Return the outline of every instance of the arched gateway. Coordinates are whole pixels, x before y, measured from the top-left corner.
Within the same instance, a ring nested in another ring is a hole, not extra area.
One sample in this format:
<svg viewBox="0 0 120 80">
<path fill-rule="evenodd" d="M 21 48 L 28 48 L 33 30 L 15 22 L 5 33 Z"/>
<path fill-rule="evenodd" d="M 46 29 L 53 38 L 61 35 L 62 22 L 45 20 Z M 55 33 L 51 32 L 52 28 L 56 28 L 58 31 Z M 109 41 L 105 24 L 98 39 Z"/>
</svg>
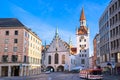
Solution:
<svg viewBox="0 0 120 80">
<path fill-rule="evenodd" d="M 62 71 L 60 72 L 64 71 L 64 66 L 61 65 L 57 67 L 57 71 Z"/>
<path fill-rule="evenodd" d="M 48 70 L 52 72 L 54 72 L 55 71 L 53 67 L 51 66 L 49 66 L 45 69 Z"/>
</svg>

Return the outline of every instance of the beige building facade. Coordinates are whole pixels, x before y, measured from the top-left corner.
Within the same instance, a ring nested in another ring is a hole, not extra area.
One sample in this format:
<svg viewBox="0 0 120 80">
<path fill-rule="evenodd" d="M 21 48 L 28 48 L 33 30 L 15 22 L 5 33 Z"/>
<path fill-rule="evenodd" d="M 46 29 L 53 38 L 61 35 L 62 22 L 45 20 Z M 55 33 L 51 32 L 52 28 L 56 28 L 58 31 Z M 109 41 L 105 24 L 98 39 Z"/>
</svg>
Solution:
<svg viewBox="0 0 120 80">
<path fill-rule="evenodd" d="M 41 49 L 42 43 L 39 37 L 29 29 L 23 25 L 20 21 L 14 18 L 1 18 L 0 21 L 0 76 L 2 77 L 9 76 L 25 76 L 39 74 L 41 71 L 41 66 L 40 62 L 41 58 Z"/>
</svg>

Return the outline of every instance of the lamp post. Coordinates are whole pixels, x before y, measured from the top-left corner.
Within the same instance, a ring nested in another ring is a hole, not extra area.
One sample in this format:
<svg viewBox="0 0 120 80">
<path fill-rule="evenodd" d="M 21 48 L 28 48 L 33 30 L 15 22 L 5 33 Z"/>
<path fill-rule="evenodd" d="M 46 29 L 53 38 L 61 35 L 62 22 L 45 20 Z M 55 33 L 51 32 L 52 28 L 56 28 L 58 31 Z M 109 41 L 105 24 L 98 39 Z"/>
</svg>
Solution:
<svg viewBox="0 0 120 80">
<path fill-rule="evenodd" d="M 114 70 L 116 63 L 115 62 L 115 58 L 113 57 L 111 57 L 111 64 L 112 70 L 112 74 L 114 74 Z"/>
</svg>

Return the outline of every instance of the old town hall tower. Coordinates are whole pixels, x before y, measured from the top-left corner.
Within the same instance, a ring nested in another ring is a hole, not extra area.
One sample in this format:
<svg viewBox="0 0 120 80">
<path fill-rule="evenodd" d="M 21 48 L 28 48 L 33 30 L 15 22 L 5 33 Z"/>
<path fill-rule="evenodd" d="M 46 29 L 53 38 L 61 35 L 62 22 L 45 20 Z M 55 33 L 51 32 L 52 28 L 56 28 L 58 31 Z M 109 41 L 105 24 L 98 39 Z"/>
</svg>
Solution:
<svg viewBox="0 0 120 80">
<path fill-rule="evenodd" d="M 76 32 L 77 44 L 77 66 L 81 66 L 85 68 L 88 68 L 89 66 L 89 30 L 86 25 L 86 20 L 84 12 L 84 9 L 82 8 L 80 19 L 79 22 L 80 20 L 80 26 L 81 27 L 77 28 Z"/>
</svg>

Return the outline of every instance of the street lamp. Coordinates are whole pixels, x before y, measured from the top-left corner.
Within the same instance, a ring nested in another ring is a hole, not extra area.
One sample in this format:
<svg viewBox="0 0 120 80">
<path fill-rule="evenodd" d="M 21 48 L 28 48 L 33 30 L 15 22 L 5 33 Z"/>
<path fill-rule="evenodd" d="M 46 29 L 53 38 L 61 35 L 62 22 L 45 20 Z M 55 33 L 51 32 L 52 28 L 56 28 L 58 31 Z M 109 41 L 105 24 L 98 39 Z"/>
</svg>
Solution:
<svg viewBox="0 0 120 80">
<path fill-rule="evenodd" d="M 114 70 L 116 63 L 115 62 L 115 58 L 113 57 L 111 57 L 111 64 L 112 70 L 112 74 L 114 74 Z"/>
</svg>

